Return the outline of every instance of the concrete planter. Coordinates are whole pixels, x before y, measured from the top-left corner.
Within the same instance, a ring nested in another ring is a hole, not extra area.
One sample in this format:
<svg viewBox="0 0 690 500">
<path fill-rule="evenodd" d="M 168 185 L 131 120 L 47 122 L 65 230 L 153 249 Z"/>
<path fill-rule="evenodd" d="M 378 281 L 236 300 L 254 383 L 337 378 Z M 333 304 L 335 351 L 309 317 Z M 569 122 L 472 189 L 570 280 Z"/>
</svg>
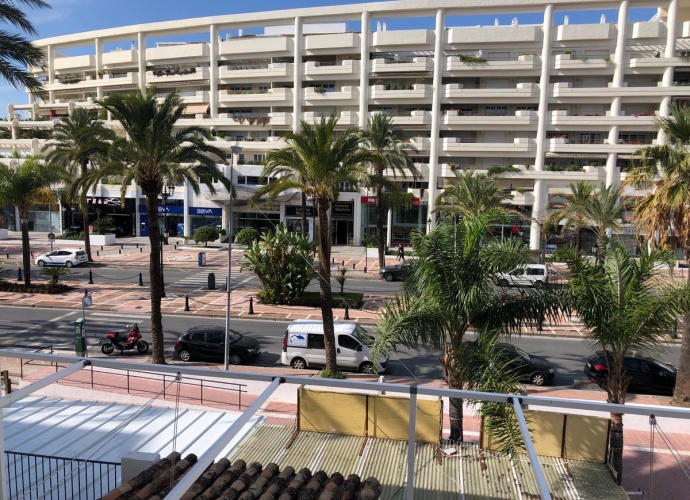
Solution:
<svg viewBox="0 0 690 500">
<path fill-rule="evenodd" d="M 90 234 L 90 241 L 92 245 L 99 245 L 104 246 L 115 245 L 116 241 L 116 237 L 114 234 L 98 235 L 94 234 Z"/>
<path fill-rule="evenodd" d="M 8 237 L 8 230 L 4 229 L 0 229 L 0 240 L 9 238 Z"/>
</svg>

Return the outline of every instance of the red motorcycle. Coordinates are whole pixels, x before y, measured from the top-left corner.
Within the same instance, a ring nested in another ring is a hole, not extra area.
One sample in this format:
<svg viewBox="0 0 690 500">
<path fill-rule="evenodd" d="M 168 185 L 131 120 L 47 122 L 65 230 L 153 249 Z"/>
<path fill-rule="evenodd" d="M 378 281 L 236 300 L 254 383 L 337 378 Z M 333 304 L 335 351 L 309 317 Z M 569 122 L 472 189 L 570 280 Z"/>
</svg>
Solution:
<svg viewBox="0 0 690 500">
<path fill-rule="evenodd" d="M 107 333 L 105 338 L 100 341 L 102 345 L 101 350 L 103 354 L 110 355 L 117 349 L 119 349 L 121 354 L 125 351 L 135 349 L 141 354 L 147 354 L 150 345 L 142 339 L 138 325 L 136 322 L 132 328 L 127 327 L 128 333 L 113 332 Z"/>
</svg>

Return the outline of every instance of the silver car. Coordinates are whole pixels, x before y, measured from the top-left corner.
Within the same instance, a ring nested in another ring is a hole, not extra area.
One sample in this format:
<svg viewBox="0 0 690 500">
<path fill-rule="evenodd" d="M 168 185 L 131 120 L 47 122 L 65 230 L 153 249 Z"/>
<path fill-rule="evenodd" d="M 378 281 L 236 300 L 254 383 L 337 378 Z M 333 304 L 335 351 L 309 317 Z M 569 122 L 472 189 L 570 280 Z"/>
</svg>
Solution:
<svg viewBox="0 0 690 500">
<path fill-rule="evenodd" d="M 58 250 L 38 256 L 35 260 L 35 262 L 39 267 L 50 266 L 62 266 L 70 268 L 84 263 L 88 261 L 88 259 L 85 251 L 79 250 Z"/>
</svg>

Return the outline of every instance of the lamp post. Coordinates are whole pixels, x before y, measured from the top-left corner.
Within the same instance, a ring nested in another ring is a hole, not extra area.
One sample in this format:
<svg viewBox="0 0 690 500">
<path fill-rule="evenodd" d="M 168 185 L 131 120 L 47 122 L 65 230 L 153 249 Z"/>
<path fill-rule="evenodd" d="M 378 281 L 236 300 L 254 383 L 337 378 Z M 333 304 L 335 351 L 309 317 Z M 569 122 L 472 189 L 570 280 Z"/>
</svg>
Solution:
<svg viewBox="0 0 690 500">
<path fill-rule="evenodd" d="M 163 250 L 163 245 L 167 244 L 168 242 L 167 213 L 167 199 L 173 196 L 175 189 L 174 185 L 168 184 L 170 185 L 164 186 L 160 195 L 162 197 L 164 205 L 164 229 L 162 235 L 160 249 L 160 267 L 161 289 L 161 296 L 165 297 L 164 269 Z"/>
<path fill-rule="evenodd" d="M 598 242 L 595 242 L 592 247 L 592 252 L 594 256 L 595 260 L 595 263 L 598 263 L 599 247 L 597 243 Z"/>
<path fill-rule="evenodd" d="M 228 226 L 227 232 L 228 238 L 228 252 L 227 267 L 226 290 L 226 305 L 225 328 L 224 351 L 224 369 L 229 370 L 229 342 L 230 320 L 231 294 L 231 259 L 232 237 L 233 224 L 232 217 L 233 200 L 231 191 L 229 195 Z M 228 177 L 233 185 L 233 163 L 234 155 L 242 153 L 242 147 L 238 146 L 232 146 L 231 148 Z"/>
<path fill-rule="evenodd" d="M 431 226 L 432 220 L 430 216 L 427 221 L 427 234 L 429 234 Z"/>
</svg>

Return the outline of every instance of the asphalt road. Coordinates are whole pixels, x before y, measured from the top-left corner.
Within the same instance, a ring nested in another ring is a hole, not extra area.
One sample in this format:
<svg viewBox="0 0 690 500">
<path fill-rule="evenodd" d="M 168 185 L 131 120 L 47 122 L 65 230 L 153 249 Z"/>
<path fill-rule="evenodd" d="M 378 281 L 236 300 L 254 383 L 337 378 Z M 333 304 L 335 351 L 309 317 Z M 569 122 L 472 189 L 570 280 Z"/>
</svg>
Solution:
<svg viewBox="0 0 690 500">
<path fill-rule="evenodd" d="M 36 349 L 52 345 L 57 349 L 73 350 L 73 323 L 82 312 L 56 309 L 31 309 L 29 314 L 27 308 L 0 307 L 0 348 L 20 347 Z M 555 387 L 595 388 L 583 375 L 584 359 L 593 351 L 582 339 L 558 338 L 543 336 L 524 336 L 512 339 L 513 343 L 530 353 L 548 358 L 556 367 Z M 258 339 L 262 346 L 262 353 L 255 365 L 269 367 L 280 366 L 280 355 L 283 335 L 288 323 L 258 320 L 233 320 L 231 326 L 235 330 Z M 392 356 L 388 374 L 398 376 L 412 376 L 429 379 L 442 379 L 442 373 L 438 362 L 439 352 L 423 348 L 410 351 L 404 350 Z M 150 340 L 150 322 L 146 315 L 134 315 L 126 317 L 119 313 L 86 311 L 86 323 L 88 342 L 91 355 L 99 355 L 98 342 L 106 332 L 125 328 L 126 323 L 138 322 L 145 339 Z M 166 351 L 172 355 L 175 340 L 191 326 L 206 324 L 224 326 L 224 320 L 216 318 L 211 319 L 185 316 L 164 316 L 163 320 Z M 679 361 L 680 345 L 672 345 L 667 350 L 660 360 L 677 365 Z M 137 354 L 125 353 L 125 357 Z"/>
</svg>

